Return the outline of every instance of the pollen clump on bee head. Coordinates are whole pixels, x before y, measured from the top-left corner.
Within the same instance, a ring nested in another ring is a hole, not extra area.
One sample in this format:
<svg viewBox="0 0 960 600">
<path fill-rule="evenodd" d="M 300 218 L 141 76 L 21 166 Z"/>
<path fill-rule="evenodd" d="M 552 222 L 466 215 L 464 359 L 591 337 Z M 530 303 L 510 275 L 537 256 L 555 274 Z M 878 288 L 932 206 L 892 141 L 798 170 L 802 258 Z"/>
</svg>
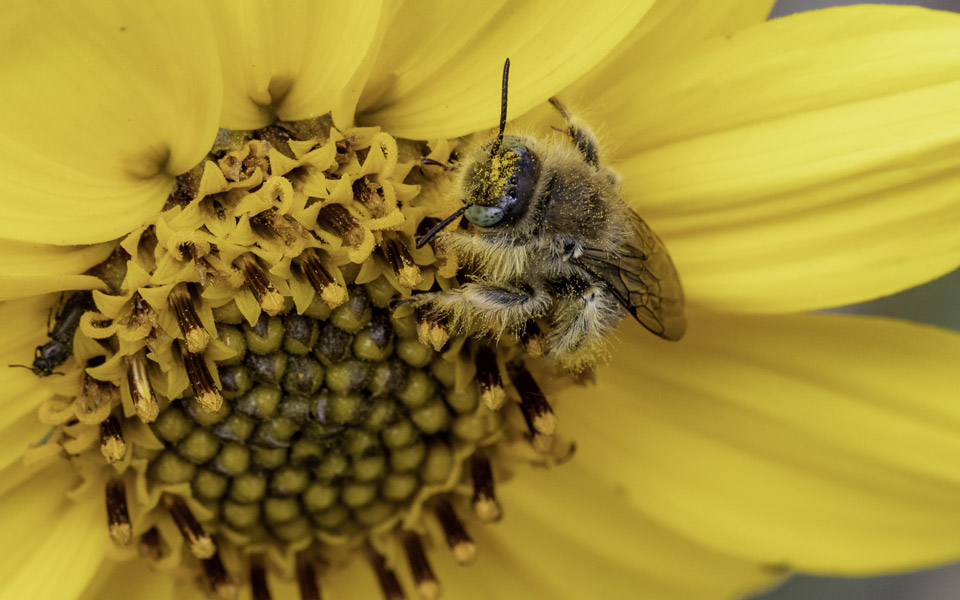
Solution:
<svg viewBox="0 0 960 600">
<path fill-rule="evenodd" d="M 56 430 L 52 438 L 81 468 L 83 476 L 105 491 L 110 536 L 118 545 L 136 545 L 145 560 L 181 565 L 183 571 L 201 574 L 211 592 L 226 598 L 249 585 L 254 597 L 269 597 L 267 575 L 296 578 L 303 594 L 318 596 L 324 573 L 350 560 L 369 560 L 387 596 L 400 588 L 395 564 L 409 564 L 414 583 L 423 597 L 437 597 L 441 585 L 429 562 L 427 550 L 445 542 L 459 563 L 473 562 L 477 549 L 468 532 L 471 520 L 494 521 L 502 514 L 493 481 L 510 476 L 514 461 L 500 459 L 521 446 L 541 452 L 536 460 L 549 463 L 560 455 L 541 441 L 556 434 L 555 418 L 542 394 L 530 404 L 531 374 L 516 363 L 524 356 L 523 345 L 505 338 L 495 346 L 454 329 L 442 315 L 403 304 L 415 294 L 457 286 L 456 252 L 414 245 L 417 237 L 447 210 L 436 190 L 449 189 L 453 175 L 420 162 L 429 151 L 425 144 L 395 140 L 377 128 L 336 129 L 324 118 L 248 132 L 224 132 L 203 163 L 181 177 L 163 212 L 119 242 L 119 268 L 104 269 L 106 290 L 82 297 L 90 309 L 78 329 L 73 354 L 78 384 L 71 400 L 55 399 L 40 413 Z M 429 159 L 446 161 L 452 147 L 437 141 Z M 507 364 L 525 374 L 511 385 L 500 374 Z M 509 170 L 509 156 L 497 169 Z"/>
</svg>

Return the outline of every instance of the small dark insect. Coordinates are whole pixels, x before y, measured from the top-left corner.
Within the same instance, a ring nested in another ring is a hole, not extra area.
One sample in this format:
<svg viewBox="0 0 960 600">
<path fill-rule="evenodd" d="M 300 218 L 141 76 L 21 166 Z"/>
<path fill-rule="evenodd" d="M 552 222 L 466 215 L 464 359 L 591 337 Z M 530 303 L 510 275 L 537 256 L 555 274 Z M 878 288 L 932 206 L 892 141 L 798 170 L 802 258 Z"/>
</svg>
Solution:
<svg viewBox="0 0 960 600">
<path fill-rule="evenodd" d="M 67 297 L 58 310 L 53 326 L 48 333 L 51 340 L 35 349 L 35 357 L 31 368 L 24 365 L 8 365 L 12 367 L 21 367 L 30 369 L 37 377 L 45 377 L 54 374 L 54 370 L 69 358 L 73 349 L 73 337 L 82 316 L 85 312 L 95 309 L 91 294 L 87 292 L 78 292 Z"/>
<path fill-rule="evenodd" d="M 683 294 L 679 278 L 663 242 L 621 198 L 619 175 L 603 163 L 598 142 L 592 130 L 554 97 L 549 100 L 566 122 L 563 138 L 505 135 L 509 59 L 503 70 L 500 126 L 496 137 L 470 150 L 458 168 L 458 192 L 465 205 L 422 236 L 417 244 L 419 248 L 435 237 L 474 268 L 471 281 L 451 290 L 416 295 L 411 302 L 447 317 L 455 328 L 492 332 L 495 336 L 505 331 L 521 332 L 535 319 L 547 320 L 550 328 L 544 340 L 546 354 L 568 370 L 576 372 L 592 366 L 605 352 L 605 338 L 628 313 L 655 335 L 668 340 L 681 339 L 686 329 Z M 442 231 L 462 215 L 471 223 L 467 231 Z"/>
</svg>

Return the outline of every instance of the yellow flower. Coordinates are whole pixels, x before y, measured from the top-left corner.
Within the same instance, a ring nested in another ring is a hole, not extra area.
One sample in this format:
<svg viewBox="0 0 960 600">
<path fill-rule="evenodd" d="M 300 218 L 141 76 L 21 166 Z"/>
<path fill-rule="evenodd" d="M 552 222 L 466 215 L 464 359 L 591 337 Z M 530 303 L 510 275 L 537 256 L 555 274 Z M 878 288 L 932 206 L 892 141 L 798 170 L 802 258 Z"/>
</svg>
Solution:
<svg viewBox="0 0 960 600">
<path fill-rule="evenodd" d="M 392 139 L 441 140 L 489 130 L 497 122 L 499 69 L 505 56 L 513 62 L 509 107 L 525 127 L 557 124 L 545 100 L 558 94 L 600 130 L 626 199 L 663 238 L 682 278 L 688 301 L 689 334 L 671 346 L 626 323 L 611 365 L 598 371 L 598 386 L 569 388 L 554 393 L 561 430 L 578 443 L 572 460 L 547 470 L 516 466 L 516 476 L 497 491 L 506 516 L 496 527 L 467 523 L 479 549 L 477 565 L 460 569 L 435 535 L 430 558 L 449 597 L 727 598 L 774 581 L 786 570 L 851 574 L 920 567 L 960 557 L 960 410 L 955 406 L 960 337 L 930 328 L 879 319 L 793 314 L 878 297 L 928 280 L 960 264 L 960 47 L 960 16 L 912 8 L 862 7 L 826 10 L 763 23 L 773 1 L 567 3 L 192 3 L 14 2 L 0 24 L 0 203 L 0 320 L 3 324 L 2 364 L 24 363 L 46 338 L 44 323 L 56 291 L 103 288 L 86 270 L 105 261 L 123 238 L 136 245 L 148 223 L 159 238 L 180 212 L 161 212 L 178 182 L 210 153 L 219 129 L 248 130 L 330 114 L 338 129 L 376 125 Z M 77 395 L 81 372 L 39 380 L 24 368 L 4 375 L 0 497 L 0 597 L 177 598 L 199 593 L 192 580 L 150 570 L 131 547 L 116 548 L 108 537 L 102 489 L 90 489 L 105 466 L 95 453 L 60 461 L 90 432 L 55 404 Z M 354 560 L 321 571 L 320 586 L 329 597 L 376 597 L 377 581 L 359 549 Z M 162 305 L 183 277 L 169 263 L 152 272 L 130 269 L 111 327 L 129 314 L 134 289 L 154 289 Z M 414 234 L 407 206 L 405 226 L 365 219 L 356 257 L 368 257 L 382 229 Z M 129 318 L 111 353 L 133 357 L 146 344 Z M 137 421 L 128 402 L 129 443 L 147 448 L 158 439 Z M 241 312 L 271 309 L 245 286 L 235 302 Z M 296 597 L 295 583 L 270 575 L 273 597 Z M 236 240 L 254 239 L 248 220 L 215 235 Z M 188 386 L 181 366 L 161 381 L 167 391 Z M 456 201 L 437 199 L 417 216 L 441 214 Z M 108 353 L 94 342 L 74 348 L 78 358 Z M 172 365 L 173 339 L 149 349 Z M 390 562 L 413 596 L 407 566 Z M 280 291 L 310 303 L 312 290 Z M 211 293 L 216 301 L 233 302 L 225 286 Z M 127 494 L 139 501 L 150 494 L 145 485 Z M 218 193 L 250 179 L 219 182 Z M 283 255 L 289 244 L 257 249 Z M 248 145 L 243 156 L 267 160 Z M 147 530 L 134 514 L 133 534 Z M 107 359 L 98 375 L 119 367 Z"/>
</svg>

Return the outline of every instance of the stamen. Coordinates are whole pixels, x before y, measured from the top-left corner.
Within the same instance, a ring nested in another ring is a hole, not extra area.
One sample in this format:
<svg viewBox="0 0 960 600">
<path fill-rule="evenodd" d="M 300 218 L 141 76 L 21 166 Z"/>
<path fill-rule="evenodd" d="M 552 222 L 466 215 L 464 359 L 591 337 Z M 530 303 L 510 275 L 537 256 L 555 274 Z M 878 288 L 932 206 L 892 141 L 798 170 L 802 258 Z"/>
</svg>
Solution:
<svg viewBox="0 0 960 600">
<path fill-rule="evenodd" d="M 275 208 L 271 208 L 254 216 L 250 219 L 251 224 L 265 230 L 282 241 L 287 247 L 292 247 L 300 241 L 309 237 L 307 231 L 294 219 L 286 215 L 279 213 Z"/>
<path fill-rule="evenodd" d="M 170 549 L 162 537 L 158 529 L 154 526 L 141 535 L 138 547 L 140 556 L 149 561 L 157 562 L 166 556 Z"/>
<path fill-rule="evenodd" d="M 127 447 L 122 435 L 120 423 L 115 415 L 111 414 L 100 425 L 100 451 L 108 463 L 112 464 L 122 459 L 126 455 Z"/>
<path fill-rule="evenodd" d="M 252 595 L 253 600 L 271 600 L 272 597 L 270 593 L 266 578 L 266 572 L 261 555 L 251 555 L 249 564 Z"/>
<path fill-rule="evenodd" d="M 180 252 L 182 260 L 190 259 L 194 265 L 194 269 L 201 287 L 206 286 L 207 277 L 212 271 L 212 267 L 204 257 L 210 250 L 209 244 L 204 242 L 205 247 L 197 248 L 196 242 L 190 241 L 186 241 L 179 245 L 178 249 Z"/>
<path fill-rule="evenodd" d="M 76 400 L 75 412 L 79 421 L 86 424 L 99 424 L 108 417 L 113 407 L 120 402 L 120 391 L 118 387 L 111 383 L 95 379 L 84 372 L 81 391 Z"/>
<path fill-rule="evenodd" d="M 110 537 L 117 544 L 126 545 L 131 541 L 132 529 L 128 510 L 124 483 L 119 477 L 109 479 L 105 487 L 106 509 Z"/>
<path fill-rule="evenodd" d="M 193 300 L 186 287 L 184 286 L 170 294 L 168 301 L 175 315 L 182 333 L 185 339 L 188 351 L 192 353 L 199 353 L 205 351 L 210 339 L 210 335 L 203 327 L 193 304 Z"/>
<path fill-rule="evenodd" d="M 213 592 L 220 598 L 224 600 L 233 600 L 237 594 L 237 589 L 229 575 L 226 571 L 218 553 L 214 552 L 211 557 L 202 560 L 203 569 Z"/>
<path fill-rule="evenodd" d="M 378 553 L 373 548 L 369 548 L 368 552 L 370 561 L 376 575 L 385 599 L 388 600 L 404 600 L 404 596 L 402 588 L 394 571 L 388 568 L 384 557 Z"/>
<path fill-rule="evenodd" d="M 333 232 L 340 236 L 348 246 L 359 246 L 364 240 L 364 230 L 360 223 L 343 205 L 331 202 L 320 209 L 317 216 L 317 224 L 322 228 Z"/>
<path fill-rule="evenodd" d="M 408 532 L 403 539 L 403 544 L 410 566 L 413 577 L 420 595 L 425 600 L 434 600 L 440 596 L 441 587 L 429 563 L 419 536 L 412 532 Z"/>
<path fill-rule="evenodd" d="M 323 266 L 315 250 L 308 248 L 300 257 L 300 266 L 311 285 L 323 301 L 331 308 L 335 308 L 344 302 L 347 298 L 347 291 L 336 282 Z"/>
<path fill-rule="evenodd" d="M 475 361 L 477 372 L 477 379 L 483 403 L 491 410 L 496 411 L 500 409 L 506 398 L 500 373 L 495 356 L 491 349 L 486 346 L 478 346 Z"/>
<path fill-rule="evenodd" d="M 150 423 L 156 420 L 159 414 L 159 406 L 149 381 L 146 368 L 146 361 L 142 351 L 128 357 L 127 379 L 132 402 L 139 418 L 144 423 Z"/>
<path fill-rule="evenodd" d="M 313 561 L 303 553 L 299 553 L 296 558 L 296 568 L 299 587 L 302 600 L 320 600 L 321 596 L 317 580 L 317 576 Z"/>
<path fill-rule="evenodd" d="M 516 388 L 521 398 L 520 406 L 528 427 L 533 438 L 534 447 L 541 452 L 548 452 L 552 444 L 554 435 L 557 429 L 557 419 L 551 407 L 533 378 L 522 362 L 513 362 L 508 365 L 509 377 Z"/>
<path fill-rule="evenodd" d="M 124 327 L 130 337 L 145 336 L 149 336 L 159 322 L 157 314 L 145 299 L 141 296 L 139 292 L 135 292 L 131 299 L 132 306 L 129 314 L 119 320 L 118 324 Z"/>
<path fill-rule="evenodd" d="M 167 509 L 177 526 L 194 556 L 200 559 L 208 559 L 215 557 L 216 547 L 212 539 L 202 527 L 181 496 L 170 494 L 164 494 L 164 501 Z"/>
<path fill-rule="evenodd" d="M 531 357 L 538 357 L 543 355 L 544 347 L 543 335 L 538 325 L 533 321 L 527 321 L 520 335 L 520 340 L 524 348 L 527 355 Z"/>
<path fill-rule="evenodd" d="M 220 410 L 223 400 L 220 390 L 215 387 L 213 380 L 202 354 L 191 353 L 181 346 L 181 353 L 190 383 L 198 402 L 206 412 L 211 413 Z"/>
<path fill-rule="evenodd" d="M 422 343 L 433 347 L 435 351 L 440 352 L 444 345 L 449 340 L 450 334 L 445 323 L 437 316 L 426 310 L 418 308 L 415 312 L 415 316 L 417 321 L 417 327 L 418 337 Z"/>
<path fill-rule="evenodd" d="M 443 530 L 446 542 L 458 564 L 465 565 L 472 563 L 476 556 L 476 545 L 467 532 L 452 506 L 446 501 L 439 501 L 436 507 L 436 514 Z"/>
<path fill-rule="evenodd" d="M 276 315 L 284 310 L 284 299 L 272 285 L 254 259 L 245 255 L 238 260 L 238 266 L 243 273 L 247 284 L 263 311 L 272 316 Z"/>
<path fill-rule="evenodd" d="M 401 285 L 412 288 L 420 284 L 424 280 L 419 268 L 415 263 L 407 248 L 399 239 L 392 237 L 385 237 L 380 244 L 380 248 L 383 255 L 389 263 Z"/>
<path fill-rule="evenodd" d="M 495 495 L 494 482 L 489 459 L 479 450 L 474 453 L 471 462 L 471 473 L 474 489 L 472 502 L 475 513 L 482 522 L 493 522 L 499 520 L 502 515 L 501 507 Z"/>
</svg>

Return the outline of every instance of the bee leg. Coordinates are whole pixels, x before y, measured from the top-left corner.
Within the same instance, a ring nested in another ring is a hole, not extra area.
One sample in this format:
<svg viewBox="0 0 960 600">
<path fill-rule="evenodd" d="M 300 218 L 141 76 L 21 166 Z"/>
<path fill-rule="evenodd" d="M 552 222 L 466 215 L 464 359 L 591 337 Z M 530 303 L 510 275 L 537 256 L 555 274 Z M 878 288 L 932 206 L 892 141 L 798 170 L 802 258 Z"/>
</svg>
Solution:
<svg viewBox="0 0 960 600">
<path fill-rule="evenodd" d="M 450 319 L 452 325 L 457 329 L 476 328 L 482 330 L 517 330 L 530 319 L 542 315 L 550 305 L 550 297 L 542 289 L 526 284 L 515 285 L 486 282 L 471 282 L 454 289 L 438 292 L 418 295 L 415 300 L 418 305 L 427 306 Z"/>
<path fill-rule="evenodd" d="M 598 140 L 593 131 L 584 123 L 578 118 L 570 113 L 566 106 L 553 96 L 549 101 L 561 114 L 564 118 L 567 124 L 566 133 L 583 156 L 586 162 L 599 168 Z"/>
<path fill-rule="evenodd" d="M 569 371 L 577 373 L 607 358 L 609 353 L 606 347 L 605 337 L 623 319 L 623 312 L 616 300 L 602 288 L 578 279 L 574 284 L 567 283 L 563 286 L 567 292 L 558 295 L 551 318 L 551 327 L 545 338 L 546 353 L 553 358 L 563 367 Z"/>
</svg>

